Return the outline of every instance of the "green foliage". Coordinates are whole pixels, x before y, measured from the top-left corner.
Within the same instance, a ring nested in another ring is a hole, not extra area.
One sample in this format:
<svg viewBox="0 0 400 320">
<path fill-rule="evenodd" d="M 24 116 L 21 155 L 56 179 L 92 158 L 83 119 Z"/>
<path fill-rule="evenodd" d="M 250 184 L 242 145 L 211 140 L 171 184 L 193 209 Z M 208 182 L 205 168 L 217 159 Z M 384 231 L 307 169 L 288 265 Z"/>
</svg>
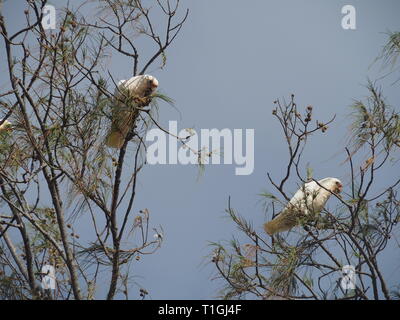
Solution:
<svg viewBox="0 0 400 320">
<path fill-rule="evenodd" d="M 398 112 L 385 101 L 381 89 L 377 88 L 372 82 L 368 82 L 367 88 L 370 94 L 367 98 L 365 102 L 360 100 L 355 101 L 351 106 L 352 112 L 352 123 L 350 127 L 351 133 L 351 146 L 355 153 L 374 138 L 377 141 L 384 140 L 385 142 L 380 150 L 377 150 L 377 154 L 384 151 L 389 151 L 395 146 L 400 147 L 400 122 Z"/>
<path fill-rule="evenodd" d="M 385 67 L 389 67 L 393 70 L 397 62 L 397 60 L 400 54 L 400 32 L 387 32 L 388 40 L 382 51 L 381 55 L 377 58 L 381 60 L 382 60 L 383 64 Z"/>
</svg>

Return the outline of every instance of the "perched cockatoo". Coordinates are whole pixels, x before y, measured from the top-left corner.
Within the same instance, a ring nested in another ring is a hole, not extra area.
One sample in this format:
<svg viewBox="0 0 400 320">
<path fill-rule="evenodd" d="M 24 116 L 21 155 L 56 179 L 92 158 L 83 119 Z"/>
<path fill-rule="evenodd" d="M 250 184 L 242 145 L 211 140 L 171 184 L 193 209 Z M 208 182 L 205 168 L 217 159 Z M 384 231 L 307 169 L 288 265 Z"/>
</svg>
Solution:
<svg viewBox="0 0 400 320">
<path fill-rule="evenodd" d="M 318 181 L 318 185 L 315 181 L 308 182 L 296 192 L 283 211 L 282 211 L 271 221 L 264 224 L 264 230 L 271 236 L 276 233 L 286 231 L 297 225 L 301 217 L 313 217 L 321 212 L 332 193 L 339 194 L 342 190 L 343 186 L 340 180 L 336 178 L 332 178 L 328 177 Z"/>
<path fill-rule="evenodd" d="M 112 123 L 106 141 L 106 145 L 113 148 L 121 148 L 128 133 L 132 128 L 134 124 L 139 112 L 138 108 L 148 105 L 150 103 L 151 99 L 150 95 L 155 92 L 155 91 L 158 86 L 158 80 L 154 77 L 150 75 L 141 75 L 133 77 L 128 80 L 123 80 L 119 81 L 115 94 L 115 100 L 112 112 Z"/>
<path fill-rule="evenodd" d="M 10 121 L 6 120 L 0 125 L 0 132 L 8 131 L 12 130 L 12 125 Z M 3 120 L 0 120 L 0 124 L 1 122 Z"/>
</svg>

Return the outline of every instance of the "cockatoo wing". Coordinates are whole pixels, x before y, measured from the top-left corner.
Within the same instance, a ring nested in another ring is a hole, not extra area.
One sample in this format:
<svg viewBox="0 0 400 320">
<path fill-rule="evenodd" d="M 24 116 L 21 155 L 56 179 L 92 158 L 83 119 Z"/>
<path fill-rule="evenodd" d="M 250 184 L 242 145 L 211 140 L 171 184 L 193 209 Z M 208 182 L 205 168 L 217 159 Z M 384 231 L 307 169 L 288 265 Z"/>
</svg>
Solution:
<svg viewBox="0 0 400 320">
<path fill-rule="evenodd" d="M 299 211 L 303 214 L 308 214 L 312 205 L 313 201 L 315 198 L 317 194 L 319 187 L 315 181 L 312 181 L 305 184 L 297 191 L 289 202 L 289 205 L 285 208 L 288 209 L 295 207 L 295 209 Z"/>
</svg>

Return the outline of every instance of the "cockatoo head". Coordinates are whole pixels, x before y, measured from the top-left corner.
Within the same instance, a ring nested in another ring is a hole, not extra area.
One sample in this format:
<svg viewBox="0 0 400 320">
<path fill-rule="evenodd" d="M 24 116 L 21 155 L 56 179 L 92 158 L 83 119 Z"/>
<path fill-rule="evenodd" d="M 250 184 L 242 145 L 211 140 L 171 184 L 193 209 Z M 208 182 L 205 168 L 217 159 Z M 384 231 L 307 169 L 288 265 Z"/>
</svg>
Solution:
<svg viewBox="0 0 400 320">
<path fill-rule="evenodd" d="M 131 95 L 142 97 L 140 98 L 146 97 L 152 94 L 157 88 L 159 84 L 158 80 L 154 76 L 148 75 L 138 75 L 140 76 L 135 76 L 127 80 L 123 80 L 119 81 L 117 87 L 116 94 L 122 91 L 127 90 Z"/>
<path fill-rule="evenodd" d="M 0 132 L 5 131 L 10 131 L 12 130 L 12 126 L 11 122 L 10 122 L 7 120 L 5 120 L 0 126 Z M 0 122 L 2 121 L 1 119 Z"/>
<path fill-rule="evenodd" d="M 339 194 L 342 192 L 343 188 L 343 186 L 340 180 L 336 178 L 326 178 L 322 180 L 319 183 L 327 189 L 331 191 L 332 193 Z"/>
</svg>

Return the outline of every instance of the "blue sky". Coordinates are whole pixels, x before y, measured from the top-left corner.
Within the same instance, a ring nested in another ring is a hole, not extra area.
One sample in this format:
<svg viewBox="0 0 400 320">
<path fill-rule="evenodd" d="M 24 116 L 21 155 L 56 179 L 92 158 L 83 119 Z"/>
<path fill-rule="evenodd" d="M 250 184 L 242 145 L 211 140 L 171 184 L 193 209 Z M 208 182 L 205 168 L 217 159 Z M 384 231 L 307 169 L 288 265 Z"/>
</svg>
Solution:
<svg viewBox="0 0 400 320">
<path fill-rule="evenodd" d="M 267 172 L 277 179 L 283 175 L 287 158 L 287 151 L 277 123 L 271 115 L 273 101 L 279 98 L 288 98 L 294 92 L 298 106 L 313 105 L 317 119 L 327 119 L 336 114 L 336 119 L 325 135 L 316 135 L 307 146 L 304 162 L 313 167 L 315 178 L 338 177 L 347 184 L 349 180 L 347 167 L 341 164 L 344 159 L 344 144 L 349 121 L 349 106 L 353 100 L 365 97 L 368 93 L 364 86 L 368 77 L 374 80 L 381 74 L 379 68 L 371 65 L 380 52 L 386 40 L 384 32 L 400 30 L 400 2 L 396 0 L 349 0 L 345 1 L 301 0 L 240 0 L 201 1 L 190 0 L 181 2 L 182 9 L 186 7 L 190 9 L 189 17 L 179 36 L 167 52 L 167 65 L 162 70 L 152 67 L 147 71 L 158 78 L 161 90 L 174 99 L 182 117 L 172 108 L 161 104 L 159 117 L 160 123 L 167 127 L 169 120 L 178 120 L 178 129 L 193 127 L 197 130 L 203 128 L 250 128 L 255 130 L 255 166 L 253 174 L 248 176 L 235 176 L 234 165 L 221 165 L 207 166 L 203 176 L 197 180 L 198 169 L 194 166 L 158 165 L 145 167 L 140 176 L 136 209 L 149 208 L 153 224 L 162 226 L 165 231 L 165 241 L 157 254 L 146 256 L 132 268 L 136 280 L 148 290 L 152 299 L 213 299 L 222 283 L 212 279 L 214 270 L 203 258 L 209 253 L 208 241 L 226 240 L 239 233 L 228 219 L 223 218 L 229 195 L 234 207 L 245 217 L 251 220 L 260 232 L 265 218 L 258 194 L 264 190 L 273 190 L 267 179 Z M 356 8 L 357 30 L 344 30 L 341 26 L 341 7 L 349 3 Z M 108 68 L 117 79 L 125 79 L 131 76 L 124 59 L 112 57 Z M 11 17 L 19 17 L 23 2 L 19 0 L 5 2 L 4 15 L 12 24 Z M 398 87 L 390 85 L 389 78 L 385 83 L 385 94 L 392 103 L 398 102 L 400 97 Z M 398 173 L 398 166 L 386 170 L 378 178 L 377 188 Z M 398 251 L 384 259 L 388 268 L 400 258 Z M 297 179 L 291 179 L 289 184 L 293 193 L 297 188 Z M 399 276 L 396 272 L 389 283 L 399 283 Z M 3 73 L 0 77 L 2 85 L 5 81 Z M 137 295 L 133 288 L 132 299 Z"/>
</svg>

